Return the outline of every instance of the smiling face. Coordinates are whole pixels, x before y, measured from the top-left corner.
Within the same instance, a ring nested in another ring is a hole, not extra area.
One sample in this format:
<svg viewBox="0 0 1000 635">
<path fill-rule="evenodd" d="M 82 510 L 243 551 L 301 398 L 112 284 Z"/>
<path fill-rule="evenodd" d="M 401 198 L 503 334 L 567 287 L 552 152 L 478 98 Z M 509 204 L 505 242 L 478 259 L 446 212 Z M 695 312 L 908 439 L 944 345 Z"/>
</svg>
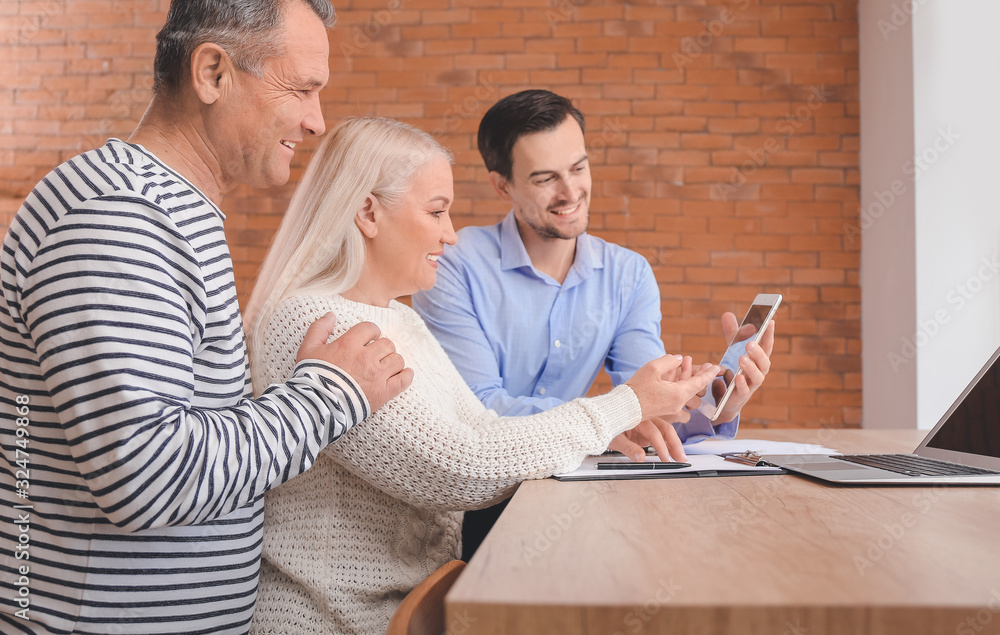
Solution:
<svg viewBox="0 0 1000 635">
<path fill-rule="evenodd" d="M 589 203 L 591 188 L 591 179 L 583 132 L 577 122 L 570 116 L 554 129 L 524 135 L 515 142 L 512 152 L 512 177 L 508 180 L 491 175 L 502 198 L 511 204 L 525 243 L 532 237 L 524 235 L 529 232 L 542 241 L 574 239 L 586 231 L 589 220 Z"/>
<path fill-rule="evenodd" d="M 329 79 L 329 45 L 327 31 L 321 20 L 302 2 L 290 2 L 286 11 L 283 53 L 264 62 L 262 77 L 258 78 L 244 71 L 235 71 L 232 85 L 209 133 L 220 155 L 218 159 L 227 181 L 259 187 L 273 187 L 288 182 L 295 145 L 308 136 L 324 134 L 325 125 L 320 106 L 319 93 Z"/>
<path fill-rule="evenodd" d="M 436 281 L 437 259 L 443 252 L 444 245 L 455 245 L 456 236 L 449 213 L 454 198 L 453 177 L 450 163 L 442 156 L 436 155 L 414 173 L 410 189 L 393 209 L 375 208 L 375 233 L 366 240 L 366 267 L 357 289 L 360 293 L 351 298 L 382 306 L 387 305 L 389 300 L 433 287 Z"/>
</svg>

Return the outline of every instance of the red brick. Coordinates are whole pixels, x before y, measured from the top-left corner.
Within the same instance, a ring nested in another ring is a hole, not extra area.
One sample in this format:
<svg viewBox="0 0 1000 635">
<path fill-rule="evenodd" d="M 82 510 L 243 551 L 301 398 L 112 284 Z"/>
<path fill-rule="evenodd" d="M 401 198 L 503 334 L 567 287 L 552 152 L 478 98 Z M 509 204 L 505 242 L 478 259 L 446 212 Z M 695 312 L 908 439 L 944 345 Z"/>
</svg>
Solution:
<svg viewBox="0 0 1000 635">
<path fill-rule="evenodd" d="M 696 151 L 674 150 L 664 150 L 659 152 L 657 162 L 661 165 L 682 167 L 701 166 L 705 166 L 709 165 L 709 156 L 706 152 Z"/>
<path fill-rule="evenodd" d="M 530 55 L 554 55 L 559 56 L 573 54 L 577 51 L 573 41 L 563 40 L 547 40 L 531 39 L 526 41 L 524 52 Z"/>
<path fill-rule="evenodd" d="M 654 54 L 641 54 L 633 53 L 621 54 L 611 53 L 608 57 L 608 67 L 612 69 L 618 68 L 639 69 L 659 69 L 660 65 L 659 56 Z"/>
<path fill-rule="evenodd" d="M 636 21 L 610 20 L 603 23 L 603 34 L 607 36 L 650 36 L 654 35 L 654 23 L 650 21 Z"/>
<path fill-rule="evenodd" d="M 759 37 L 753 38 L 738 38 L 734 40 L 734 51 L 759 52 L 765 52 L 772 53 L 785 51 L 787 48 L 787 42 L 786 38 L 780 37 L 773 37 L 769 38 Z"/>
<path fill-rule="evenodd" d="M 841 38 L 832 36 L 822 37 L 808 36 L 810 37 L 792 37 L 788 38 L 787 52 L 792 53 L 842 52 Z"/>
<path fill-rule="evenodd" d="M 680 138 L 680 147 L 684 149 L 697 149 L 708 150 L 726 148 L 732 148 L 733 139 L 732 135 L 718 134 L 681 133 Z"/>
<path fill-rule="evenodd" d="M 627 50 L 627 38 L 623 37 L 592 37 L 578 40 L 578 51 L 582 53 L 591 52 L 623 52 Z"/>
<path fill-rule="evenodd" d="M 469 53 L 473 51 L 475 40 L 469 39 L 444 39 L 440 40 L 431 40 L 424 42 L 424 46 L 425 50 L 428 55 L 436 55 L 462 53 Z"/>
<path fill-rule="evenodd" d="M 624 19 L 629 20 L 652 21 L 656 22 L 665 21 L 674 21 L 676 8 L 672 7 L 648 6 L 633 4 L 627 4 L 625 7 Z"/>
<path fill-rule="evenodd" d="M 681 48 L 681 39 L 662 36 L 647 37 L 633 36 L 628 38 L 627 43 L 627 50 L 632 53 L 656 53 L 666 55 L 668 58 Z"/>
<path fill-rule="evenodd" d="M 723 310 L 743 311 L 754 286 L 786 295 L 768 387 L 744 410 L 744 423 L 856 425 L 861 419 L 859 243 L 846 240 L 843 225 L 859 218 L 857 8 L 852 2 L 773 0 L 741 9 L 729 0 L 687 1 L 669 6 L 569 3 L 568 7 L 539 0 L 510 0 L 498 9 L 471 0 L 412 0 L 363 51 L 346 57 L 339 46 L 385 5 L 384 0 L 347 0 L 338 9 L 341 26 L 331 34 L 331 86 L 321 97 L 329 125 L 343 116 L 370 113 L 394 115 L 433 131 L 469 99 L 471 103 L 439 137 L 455 151 L 456 225 L 496 223 L 509 209 L 495 197 L 475 147 L 475 133 L 481 113 L 500 97 L 527 87 L 548 86 L 569 97 L 587 114 L 587 145 L 593 164 L 592 232 L 636 250 L 652 263 L 663 292 L 664 338 L 667 347 L 714 360 L 724 346 L 717 317 Z M 153 37 L 164 19 L 165 3 L 141 3 L 125 12 L 118 0 L 75 0 L 66 6 L 71 15 L 51 15 L 24 46 L 5 50 L 8 62 L 0 81 L 12 89 L 0 97 L 0 140 L 19 151 L 0 151 L 0 187 L 11 196 L 25 193 L 53 164 L 110 134 L 127 135 L 148 100 Z M 311 143 L 293 165 L 293 184 L 265 194 L 240 186 L 226 199 L 236 276 L 244 303 L 269 239 L 316 143 Z M 831 94 L 821 108 L 795 115 L 820 84 Z M 705 28 L 728 7 L 736 19 L 713 36 Z M 4 207 L 0 198 L 0 231 L 20 201 Z M 21 12 L 40 3 L 13 0 Z"/>
<path fill-rule="evenodd" d="M 606 54 L 602 53 L 590 53 L 588 54 L 570 54 L 560 55 L 557 60 L 559 68 L 583 68 L 604 67 L 606 64 Z M 532 50 L 531 46 L 535 42 L 529 42 L 528 52 L 539 52 Z"/>
<path fill-rule="evenodd" d="M 813 35 L 813 22 L 810 20 L 785 20 L 781 21 L 766 21 L 761 24 L 761 34 L 765 37 L 800 36 L 808 36 Z"/>
<path fill-rule="evenodd" d="M 501 35 L 508 37 L 512 36 L 528 38 L 550 38 L 552 31 L 548 24 L 540 23 L 514 23 L 504 22 L 502 24 Z M 531 39 L 527 43 L 529 47 L 534 43 L 539 41 L 535 39 Z"/>
<path fill-rule="evenodd" d="M 708 119 L 708 131 L 712 133 L 751 133 L 760 131 L 760 120 L 756 118 L 731 118 L 713 117 Z"/>
<path fill-rule="evenodd" d="M 531 71 L 529 75 L 531 82 L 538 85 L 552 86 L 561 85 L 579 85 L 580 73 L 578 70 L 566 70 L 564 71 Z M 560 90 L 553 88 L 553 90 Z"/>
<path fill-rule="evenodd" d="M 730 100 L 739 101 L 745 100 L 750 101 L 759 100 L 761 93 L 760 89 L 754 86 L 712 86 L 708 87 L 708 99 L 720 101 Z"/>
<path fill-rule="evenodd" d="M 843 171 L 832 169 L 818 169 L 803 168 L 792 170 L 792 182 L 797 183 L 813 183 L 836 184 L 844 182 L 844 176 Z"/>
<path fill-rule="evenodd" d="M 689 84 L 720 85 L 728 86 L 734 84 L 736 79 L 736 71 L 732 69 L 701 69 L 689 68 L 686 72 L 687 81 Z"/>
<path fill-rule="evenodd" d="M 500 36 L 500 25 L 497 23 L 486 22 L 484 23 L 458 23 L 451 25 L 453 37 L 464 38 L 495 37 Z"/>
<path fill-rule="evenodd" d="M 792 71 L 785 69 L 770 69 L 756 68 L 754 69 L 739 69 L 737 73 L 738 83 L 742 85 L 760 85 L 787 84 L 792 81 Z"/>
</svg>

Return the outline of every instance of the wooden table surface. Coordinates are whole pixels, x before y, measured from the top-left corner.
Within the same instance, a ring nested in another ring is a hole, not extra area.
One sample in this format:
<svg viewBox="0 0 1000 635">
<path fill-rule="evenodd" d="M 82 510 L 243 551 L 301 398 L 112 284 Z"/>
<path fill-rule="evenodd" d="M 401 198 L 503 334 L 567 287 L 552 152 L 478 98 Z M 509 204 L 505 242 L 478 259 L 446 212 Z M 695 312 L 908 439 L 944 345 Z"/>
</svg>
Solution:
<svg viewBox="0 0 1000 635">
<path fill-rule="evenodd" d="M 946 635 L 1000 634 L 1000 487 L 853 487 L 834 486 L 792 475 L 619 481 L 559 482 L 549 479 L 524 483 L 446 599 L 449 635 L 543 634 L 767 635 Z M 742 430 L 741 437 L 818 443 L 846 452 L 912 452 L 926 431 L 822 430 Z"/>
</svg>

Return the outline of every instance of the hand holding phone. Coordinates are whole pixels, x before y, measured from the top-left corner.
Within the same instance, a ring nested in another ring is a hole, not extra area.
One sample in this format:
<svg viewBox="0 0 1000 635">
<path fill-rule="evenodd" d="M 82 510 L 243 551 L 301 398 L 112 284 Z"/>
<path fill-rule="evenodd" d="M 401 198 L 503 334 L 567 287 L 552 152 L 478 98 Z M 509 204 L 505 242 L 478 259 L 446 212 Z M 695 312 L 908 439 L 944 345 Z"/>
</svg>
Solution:
<svg viewBox="0 0 1000 635">
<path fill-rule="evenodd" d="M 725 353 L 720 363 L 723 380 L 726 386 L 724 394 L 718 399 L 716 409 L 710 420 L 714 422 L 718 419 L 734 390 L 736 376 L 742 374 L 742 370 L 739 365 L 739 359 L 746 354 L 746 347 L 750 342 L 759 343 L 780 304 L 782 298 L 781 294 L 757 294 L 750 308 L 740 324 Z"/>
</svg>

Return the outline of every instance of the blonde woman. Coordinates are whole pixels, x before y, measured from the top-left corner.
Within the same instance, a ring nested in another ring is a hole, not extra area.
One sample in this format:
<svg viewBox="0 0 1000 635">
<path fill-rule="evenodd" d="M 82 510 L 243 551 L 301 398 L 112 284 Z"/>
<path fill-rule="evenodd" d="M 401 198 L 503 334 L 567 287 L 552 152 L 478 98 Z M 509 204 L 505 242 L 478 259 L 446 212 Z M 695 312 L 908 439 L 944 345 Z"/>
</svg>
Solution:
<svg viewBox="0 0 1000 635">
<path fill-rule="evenodd" d="M 267 495 L 261 581 L 253 629 L 255 633 L 382 633 L 400 600 L 429 573 L 460 554 L 461 511 L 488 505 L 509 495 L 519 482 L 576 468 L 587 454 L 600 453 L 618 435 L 654 415 L 674 415 L 711 381 L 719 368 L 707 364 L 693 374 L 689 359 L 661 358 L 640 369 L 631 381 L 600 397 L 577 400 L 531 417 L 499 418 L 476 398 L 416 313 L 395 299 L 434 285 L 437 256 L 456 239 L 448 213 L 454 198 L 450 154 L 427 134 L 396 121 L 374 117 L 343 121 L 323 142 L 301 182 L 266 260 L 247 310 L 254 389 L 258 392 L 292 374 L 297 344 L 313 321 L 332 312 L 336 317 L 335 336 L 358 322 L 373 321 L 394 343 L 415 373 L 411 386 L 323 452 L 312 469 Z"/>
</svg>

